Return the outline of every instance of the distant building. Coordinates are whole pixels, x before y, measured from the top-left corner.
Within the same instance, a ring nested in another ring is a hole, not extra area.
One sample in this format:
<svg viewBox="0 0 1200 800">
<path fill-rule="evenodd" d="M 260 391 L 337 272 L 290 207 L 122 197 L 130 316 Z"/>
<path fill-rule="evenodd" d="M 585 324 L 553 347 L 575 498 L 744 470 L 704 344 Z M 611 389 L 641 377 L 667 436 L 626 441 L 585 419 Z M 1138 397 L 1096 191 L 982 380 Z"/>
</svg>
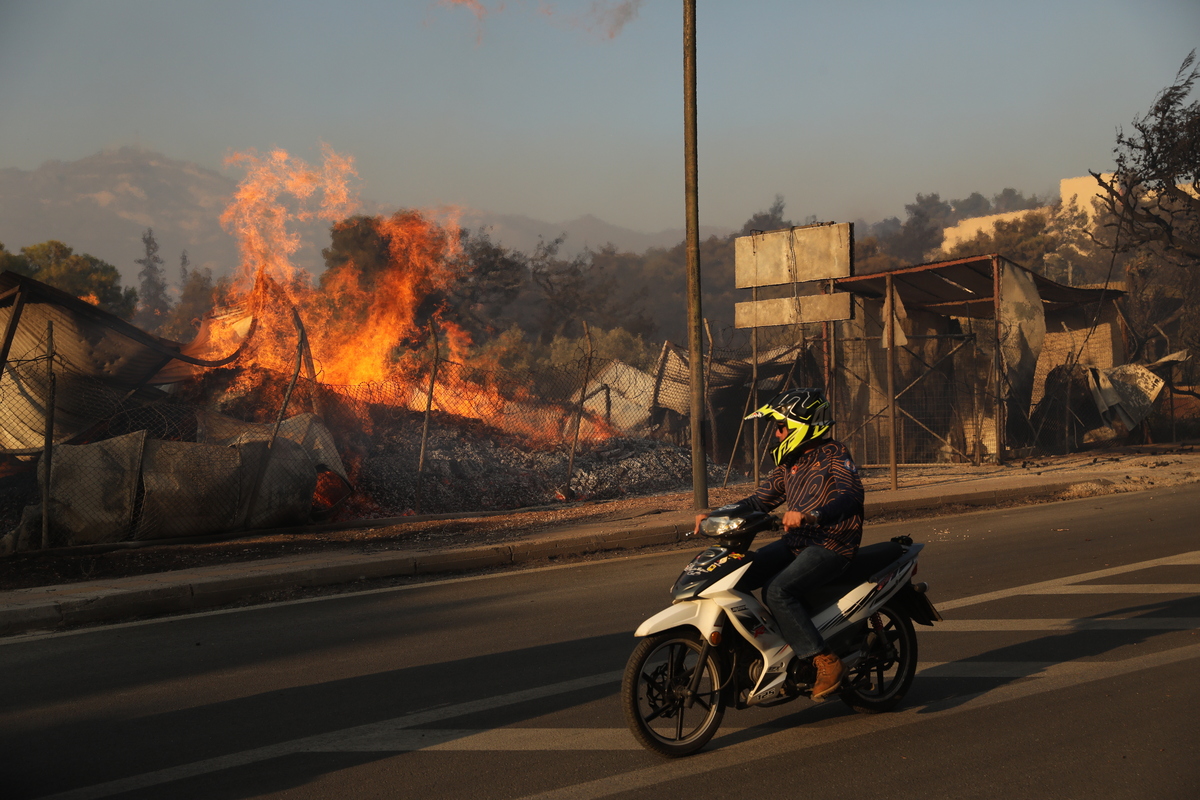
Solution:
<svg viewBox="0 0 1200 800">
<path fill-rule="evenodd" d="M 1087 215 L 1090 222 L 1094 217 L 1095 211 L 1093 201 L 1100 199 L 1104 195 L 1104 191 L 1095 178 L 1090 174 L 1085 176 L 1065 179 L 1060 180 L 1060 197 L 1063 207 L 1069 206 L 1072 202 Z M 1107 180 L 1111 178 L 1111 174 L 1106 173 L 1101 176 Z"/>
<path fill-rule="evenodd" d="M 961 220 L 958 224 L 944 229 L 944 239 L 942 245 L 942 249 L 947 252 L 961 242 L 970 240 L 981 233 L 990 234 L 998 222 L 1017 219 L 1035 209 L 1022 210 L 988 215 Z"/>
<path fill-rule="evenodd" d="M 945 228 L 942 249 L 947 252 L 961 242 L 970 240 L 981 233 L 990 234 L 998 222 L 1014 220 L 1028 213 L 1039 209 L 1027 209 L 963 219 L 958 224 Z M 1060 201 L 1064 207 L 1069 206 L 1072 202 L 1092 220 L 1095 214 L 1093 202 L 1103 196 L 1103 190 L 1091 174 L 1085 176 L 1064 179 L 1060 180 Z M 1105 179 L 1111 178 L 1111 174 L 1102 174 Z"/>
</svg>

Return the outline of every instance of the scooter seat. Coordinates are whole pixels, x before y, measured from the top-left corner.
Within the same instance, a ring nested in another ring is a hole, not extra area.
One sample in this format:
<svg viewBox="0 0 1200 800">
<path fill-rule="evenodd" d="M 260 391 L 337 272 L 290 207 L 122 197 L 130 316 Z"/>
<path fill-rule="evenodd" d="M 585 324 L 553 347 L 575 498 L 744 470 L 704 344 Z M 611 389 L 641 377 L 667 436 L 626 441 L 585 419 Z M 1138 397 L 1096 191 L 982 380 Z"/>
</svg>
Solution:
<svg viewBox="0 0 1200 800">
<path fill-rule="evenodd" d="M 846 572 L 835 581 L 810 591 L 804 595 L 804 603 L 811 613 L 832 603 L 900 558 L 904 552 L 903 546 L 895 542 L 888 541 L 866 546 L 860 547 Z"/>
<path fill-rule="evenodd" d="M 849 582 L 856 585 L 866 580 L 900 558 L 904 554 L 904 549 L 899 543 L 888 541 L 859 548 L 856 555 L 846 573 L 840 578 L 838 582 Z"/>
</svg>

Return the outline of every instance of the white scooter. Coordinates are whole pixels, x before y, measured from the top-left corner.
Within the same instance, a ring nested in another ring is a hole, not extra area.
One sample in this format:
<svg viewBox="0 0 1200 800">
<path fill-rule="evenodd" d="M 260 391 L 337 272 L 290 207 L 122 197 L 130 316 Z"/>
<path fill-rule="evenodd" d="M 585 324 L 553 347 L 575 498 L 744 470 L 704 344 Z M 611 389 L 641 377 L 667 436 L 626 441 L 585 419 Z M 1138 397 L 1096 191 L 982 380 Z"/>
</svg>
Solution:
<svg viewBox="0 0 1200 800">
<path fill-rule="evenodd" d="M 759 532 L 780 529 L 776 517 L 754 511 L 744 517 L 710 516 L 702 522 L 699 532 L 718 541 L 695 557 L 672 587 L 673 604 L 641 624 L 635 635 L 643 638 L 631 655 L 624 674 L 622 700 L 628 724 L 637 740 L 649 749 L 667 757 L 685 756 L 700 750 L 718 730 L 726 707 L 770 706 L 810 694 L 814 677 L 810 666 L 796 659 L 768 610 L 749 592 L 736 588 L 752 561 L 750 545 Z M 924 545 L 899 536 L 891 541 L 860 548 L 845 576 L 805 597 L 815 625 L 847 668 L 840 691 L 842 700 L 861 713 L 890 711 L 904 697 L 915 675 L 918 648 L 912 622 L 929 626 L 942 619 L 925 594 L 926 584 L 910 582 L 917 571 L 917 557 Z"/>
</svg>

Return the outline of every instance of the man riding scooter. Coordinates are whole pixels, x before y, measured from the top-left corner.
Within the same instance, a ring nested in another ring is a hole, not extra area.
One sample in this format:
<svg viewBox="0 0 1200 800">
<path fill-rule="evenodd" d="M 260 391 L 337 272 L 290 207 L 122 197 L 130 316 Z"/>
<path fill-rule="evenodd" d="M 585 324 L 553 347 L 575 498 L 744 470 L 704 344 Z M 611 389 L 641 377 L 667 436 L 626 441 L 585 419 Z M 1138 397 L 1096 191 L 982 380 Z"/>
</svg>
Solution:
<svg viewBox="0 0 1200 800">
<path fill-rule="evenodd" d="M 845 668 L 813 624 L 802 599 L 806 592 L 836 580 L 849 566 L 861 542 L 864 490 L 848 448 L 828 435 L 833 422 L 828 401 L 820 389 L 796 389 L 783 393 L 747 417 L 775 419 L 777 445 L 772 452 L 776 464 L 751 496 L 717 510 L 723 515 L 738 516 L 750 511 L 767 512 L 786 502 L 783 518 L 784 537 L 754 552 L 752 563 L 739 587 L 749 590 L 763 586 L 762 596 L 803 668 L 811 663 L 815 674 L 811 698 L 819 701 L 839 689 Z M 699 514 L 696 521 L 696 531 L 708 514 Z"/>
</svg>

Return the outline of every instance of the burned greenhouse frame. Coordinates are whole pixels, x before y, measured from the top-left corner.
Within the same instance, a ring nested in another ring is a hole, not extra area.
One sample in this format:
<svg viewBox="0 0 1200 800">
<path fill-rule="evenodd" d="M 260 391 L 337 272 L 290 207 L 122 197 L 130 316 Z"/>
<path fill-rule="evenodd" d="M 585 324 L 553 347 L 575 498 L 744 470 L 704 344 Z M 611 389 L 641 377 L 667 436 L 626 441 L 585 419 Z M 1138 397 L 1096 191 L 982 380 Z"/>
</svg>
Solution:
<svg viewBox="0 0 1200 800">
<path fill-rule="evenodd" d="M 273 426 L 242 422 L 174 399 L 165 388 L 237 360 L 255 330 L 255 317 L 246 307 L 227 308 L 207 318 L 192 343 L 184 344 L 154 336 L 84 301 L 24 275 L 0 273 L 0 479 L 6 517 L 13 524 L 0 547 L 7 551 L 140 540 L 161 540 L 308 522 L 320 476 L 329 472 L 350 486 L 329 433 L 312 413 L 283 420 L 286 399 Z M 15 502 L 25 505 L 18 524 L 11 518 Z M 211 358 L 213 348 L 233 351 Z M 298 326 L 303 356 L 305 336 Z M 23 488 L 32 480 L 38 491 Z"/>
<path fill-rule="evenodd" d="M 1001 461 L 1017 452 L 1055 450 L 1051 429 L 1039 424 L 1036 411 L 1047 399 L 1048 378 L 1056 368 L 1111 368 L 1125 359 L 1124 336 L 1115 300 L 1123 293 L 1112 288 L 1073 288 L 1049 280 L 995 253 L 898 269 L 890 272 L 835 279 L 833 289 L 853 295 L 855 318 L 823 325 L 827 385 L 839 422 L 838 435 L 864 464 Z M 1085 413 L 1092 399 L 1078 394 L 1067 413 Z"/>
</svg>

